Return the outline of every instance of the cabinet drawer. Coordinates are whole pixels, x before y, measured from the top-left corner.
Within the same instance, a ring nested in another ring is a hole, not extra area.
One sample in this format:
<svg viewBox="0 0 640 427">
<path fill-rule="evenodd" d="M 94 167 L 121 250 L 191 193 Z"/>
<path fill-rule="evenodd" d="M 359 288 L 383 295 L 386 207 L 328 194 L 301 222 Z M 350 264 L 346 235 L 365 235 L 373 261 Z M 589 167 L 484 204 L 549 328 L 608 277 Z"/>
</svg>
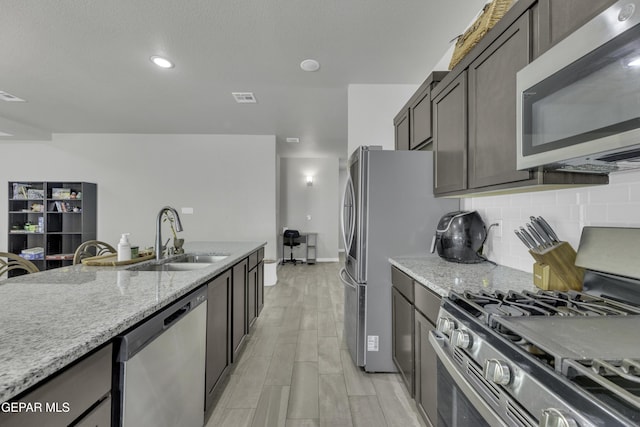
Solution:
<svg viewBox="0 0 640 427">
<path fill-rule="evenodd" d="M 111 391 L 113 349 L 111 343 L 105 347 L 48 380 L 24 396 L 14 400 L 21 402 L 42 406 L 42 411 L 14 413 L 0 412 L 0 424 L 4 427 L 25 427 L 51 425 L 68 425 Z M 47 409 L 46 404 L 50 404 Z"/>
<path fill-rule="evenodd" d="M 257 266 L 258 262 L 258 251 L 255 252 L 249 255 L 249 265 L 248 269 L 251 270 Z"/>
<path fill-rule="evenodd" d="M 436 323 L 441 301 L 441 297 L 424 286 L 418 283 L 415 283 L 415 299 L 414 303 L 416 309 L 426 316 L 431 323 L 436 324 Z"/>
<path fill-rule="evenodd" d="M 414 290 L 413 279 L 409 276 L 401 271 L 397 267 L 392 266 L 392 285 L 406 298 L 412 303 L 414 302 Z"/>
</svg>

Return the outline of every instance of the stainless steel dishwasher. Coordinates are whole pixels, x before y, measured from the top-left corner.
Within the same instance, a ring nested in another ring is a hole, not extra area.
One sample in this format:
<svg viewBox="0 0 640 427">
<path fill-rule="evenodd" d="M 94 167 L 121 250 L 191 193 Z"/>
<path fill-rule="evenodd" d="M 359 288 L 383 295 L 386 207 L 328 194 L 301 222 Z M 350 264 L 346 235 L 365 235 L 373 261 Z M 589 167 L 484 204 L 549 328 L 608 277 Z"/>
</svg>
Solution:
<svg viewBox="0 0 640 427">
<path fill-rule="evenodd" d="M 207 291 L 206 286 L 182 298 L 120 338 L 119 342 L 120 346 L 116 361 L 118 368 L 117 405 L 115 409 L 120 425 L 124 427 L 141 427 L 145 426 L 162 427 L 202 427 L 204 422 L 205 360 L 206 338 Z"/>
</svg>

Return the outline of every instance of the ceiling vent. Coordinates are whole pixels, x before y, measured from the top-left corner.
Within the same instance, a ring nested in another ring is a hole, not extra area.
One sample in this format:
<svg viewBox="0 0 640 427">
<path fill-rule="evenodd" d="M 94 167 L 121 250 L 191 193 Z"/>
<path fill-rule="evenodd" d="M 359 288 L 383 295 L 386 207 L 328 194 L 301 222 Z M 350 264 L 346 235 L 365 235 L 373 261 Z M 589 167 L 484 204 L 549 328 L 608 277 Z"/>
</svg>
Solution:
<svg viewBox="0 0 640 427">
<path fill-rule="evenodd" d="M 299 143 L 300 141 L 300 139 L 296 137 L 287 137 L 286 140 L 287 143 Z"/>
<path fill-rule="evenodd" d="M 231 92 L 234 97 L 237 103 L 241 104 L 250 103 L 257 103 L 257 101 L 253 93 L 251 92 Z"/>
<path fill-rule="evenodd" d="M 0 99 L 7 102 L 25 102 L 25 100 L 17 97 L 9 93 L 4 91 L 0 91 Z"/>
</svg>

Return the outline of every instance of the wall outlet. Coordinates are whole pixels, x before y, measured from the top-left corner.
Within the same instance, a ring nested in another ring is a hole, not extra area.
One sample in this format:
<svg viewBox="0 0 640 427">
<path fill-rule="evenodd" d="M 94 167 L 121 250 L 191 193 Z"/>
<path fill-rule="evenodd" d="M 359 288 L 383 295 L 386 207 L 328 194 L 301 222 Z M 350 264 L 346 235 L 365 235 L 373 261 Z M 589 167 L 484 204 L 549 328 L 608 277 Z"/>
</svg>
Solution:
<svg viewBox="0 0 640 427">
<path fill-rule="evenodd" d="M 501 238 L 503 234 L 503 219 L 500 219 L 493 221 L 492 224 L 498 224 L 492 227 L 493 236 L 495 237 L 499 237 Z"/>
<path fill-rule="evenodd" d="M 306 217 L 307 221 L 310 221 L 312 218 L 313 217 L 309 214 L 307 214 Z"/>
</svg>

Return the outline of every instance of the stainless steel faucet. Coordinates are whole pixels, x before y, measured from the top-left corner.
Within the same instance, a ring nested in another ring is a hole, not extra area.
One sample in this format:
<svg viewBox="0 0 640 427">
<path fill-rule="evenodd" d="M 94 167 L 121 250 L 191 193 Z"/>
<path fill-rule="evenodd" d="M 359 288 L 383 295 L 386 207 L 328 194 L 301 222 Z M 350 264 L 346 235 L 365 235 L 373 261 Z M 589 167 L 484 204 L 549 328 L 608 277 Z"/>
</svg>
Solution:
<svg viewBox="0 0 640 427">
<path fill-rule="evenodd" d="M 155 246 L 156 260 L 158 261 L 162 259 L 164 247 L 162 243 L 161 229 L 162 217 L 166 212 L 170 212 L 173 216 L 175 221 L 175 225 L 174 227 L 176 232 L 180 232 L 184 230 L 183 229 L 180 218 L 177 211 L 173 208 L 169 206 L 164 206 L 159 212 L 157 217 L 156 230 L 156 239 Z"/>
</svg>

